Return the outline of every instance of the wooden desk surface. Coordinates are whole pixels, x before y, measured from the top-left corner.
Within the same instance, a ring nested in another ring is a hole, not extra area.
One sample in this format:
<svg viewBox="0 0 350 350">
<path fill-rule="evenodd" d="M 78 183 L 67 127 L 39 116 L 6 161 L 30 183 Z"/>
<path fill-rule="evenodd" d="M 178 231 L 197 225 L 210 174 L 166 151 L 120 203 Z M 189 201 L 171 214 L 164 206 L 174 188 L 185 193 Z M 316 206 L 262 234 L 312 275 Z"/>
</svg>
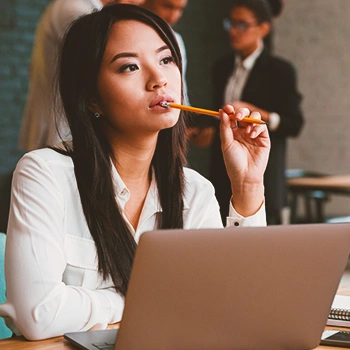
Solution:
<svg viewBox="0 0 350 350">
<path fill-rule="evenodd" d="M 288 178 L 287 181 L 288 188 L 290 193 L 291 223 L 298 223 L 298 220 L 309 223 L 324 222 L 326 221 L 325 208 L 325 201 L 328 200 L 330 195 L 335 195 L 350 196 L 350 175 L 328 175 L 330 176 L 312 177 L 300 177 Z M 301 198 L 303 202 L 304 213 L 302 217 L 298 217 L 298 202 Z"/>
<path fill-rule="evenodd" d="M 48 339 L 39 341 L 28 341 L 22 336 L 12 338 L 0 340 L 0 349 L 3 350 L 77 350 L 77 347 L 76 347 L 64 339 L 63 336 Z M 118 324 L 107 327 L 111 329 L 120 327 Z"/>
<path fill-rule="evenodd" d="M 52 338 L 40 341 L 35 341 L 33 342 L 25 340 L 23 337 L 17 337 L 8 339 L 0 340 L 0 349 L 9 350 L 77 350 L 77 348 L 69 343 L 61 336 L 61 337 Z M 350 295 L 350 287 L 340 287 L 337 293 L 343 295 Z M 337 348 L 325 346 L 319 346 L 315 349 L 331 350 L 335 350 Z M 326 327 L 326 329 L 338 329 L 335 327 Z M 350 329 L 342 328 L 342 330 L 350 330 Z M 113 326 L 110 328 L 115 328 L 119 326 Z M 350 348 L 341 348 L 344 349 L 350 349 Z"/>
</svg>

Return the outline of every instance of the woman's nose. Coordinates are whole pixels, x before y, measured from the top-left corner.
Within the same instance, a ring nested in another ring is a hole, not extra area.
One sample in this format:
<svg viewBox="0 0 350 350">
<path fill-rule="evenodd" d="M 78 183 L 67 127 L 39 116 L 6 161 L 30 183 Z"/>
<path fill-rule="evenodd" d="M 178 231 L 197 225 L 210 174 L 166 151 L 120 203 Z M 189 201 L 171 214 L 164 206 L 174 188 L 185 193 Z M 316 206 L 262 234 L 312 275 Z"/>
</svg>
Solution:
<svg viewBox="0 0 350 350">
<path fill-rule="evenodd" d="M 147 89 L 149 90 L 153 90 L 161 88 L 167 85 L 167 80 L 164 74 L 159 70 L 155 70 L 151 72 L 149 79 L 147 83 Z"/>
</svg>

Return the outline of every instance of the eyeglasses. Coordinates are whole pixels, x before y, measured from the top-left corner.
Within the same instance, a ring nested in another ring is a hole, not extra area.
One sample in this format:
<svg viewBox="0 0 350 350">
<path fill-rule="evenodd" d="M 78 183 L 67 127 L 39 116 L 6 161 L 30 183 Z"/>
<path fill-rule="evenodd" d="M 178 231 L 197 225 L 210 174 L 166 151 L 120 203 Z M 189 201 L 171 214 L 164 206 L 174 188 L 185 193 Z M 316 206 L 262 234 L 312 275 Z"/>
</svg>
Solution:
<svg viewBox="0 0 350 350">
<path fill-rule="evenodd" d="M 242 33 L 246 31 L 250 28 L 252 27 L 256 27 L 258 25 L 255 23 L 249 23 L 242 21 L 236 21 L 225 18 L 223 21 L 223 26 L 226 31 L 228 31 L 231 29 L 235 29 L 239 32 Z"/>
</svg>

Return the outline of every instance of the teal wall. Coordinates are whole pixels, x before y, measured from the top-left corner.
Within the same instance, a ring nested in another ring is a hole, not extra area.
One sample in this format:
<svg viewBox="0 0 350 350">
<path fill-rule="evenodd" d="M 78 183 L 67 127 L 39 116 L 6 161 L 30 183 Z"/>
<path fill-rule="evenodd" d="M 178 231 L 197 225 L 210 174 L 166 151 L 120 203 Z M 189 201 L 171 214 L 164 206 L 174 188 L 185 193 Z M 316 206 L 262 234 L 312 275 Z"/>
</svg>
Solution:
<svg viewBox="0 0 350 350">
<path fill-rule="evenodd" d="M 6 232 L 10 190 L 11 175 L 16 163 L 23 153 L 17 148 L 21 118 L 26 98 L 28 83 L 28 68 L 36 25 L 42 11 L 47 4 L 49 0 L 1 0 L 0 5 L 0 232 Z"/>
<path fill-rule="evenodd" d="M 17 147 L 21 118 L 26 97 L 28 82 L 28 66 L 30 59 L 36 24 L 43 9 L 49 1 L 45 0 L 7 0 L 1 1 L 0 8 L 0 175 L 7 174 L 12 171 L 15 165 L 22 153 Z"/>
</svg>

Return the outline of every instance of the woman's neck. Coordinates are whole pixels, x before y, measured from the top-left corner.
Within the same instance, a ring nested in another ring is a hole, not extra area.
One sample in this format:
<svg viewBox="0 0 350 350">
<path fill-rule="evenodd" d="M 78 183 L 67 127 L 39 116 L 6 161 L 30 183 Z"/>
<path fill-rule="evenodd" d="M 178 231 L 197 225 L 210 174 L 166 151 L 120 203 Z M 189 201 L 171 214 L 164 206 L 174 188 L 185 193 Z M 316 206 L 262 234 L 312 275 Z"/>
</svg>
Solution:
<svg viewBox="0 0 350 350">
<path fill-rule="evenodd" d="M 262 42 L 257 42 L 255 46 L 239 52 L 239 55 L 242 61 L 243 61 L 248 57 L 253 54 L 256 50 L 263 45 Z"/>
<path fill-rule="evenodd" d="M 130 144 L 132 143 L 124 144 L 120 143 L 113 147 L 113 161 L 116 168 L 119 174 L 128 187 L 128 183 L 140 183 L 140 181 L 144 181 L 149 178 L 150 168 L 154 153 L 156 144 Z"/>
<path fill-rule="evenodd" d="M 138 225 L 142 210 L 151 182 L 151 164 L 155 149 L 155 144 L 143 145 L 122 145 L 120 144 L 115 146 L 114 151 L 114 158 L 113 163 L 126 186 L 130 192 L 130 197 L 124 208 L 124 213 L 136 231 Z"/>
</svg>

